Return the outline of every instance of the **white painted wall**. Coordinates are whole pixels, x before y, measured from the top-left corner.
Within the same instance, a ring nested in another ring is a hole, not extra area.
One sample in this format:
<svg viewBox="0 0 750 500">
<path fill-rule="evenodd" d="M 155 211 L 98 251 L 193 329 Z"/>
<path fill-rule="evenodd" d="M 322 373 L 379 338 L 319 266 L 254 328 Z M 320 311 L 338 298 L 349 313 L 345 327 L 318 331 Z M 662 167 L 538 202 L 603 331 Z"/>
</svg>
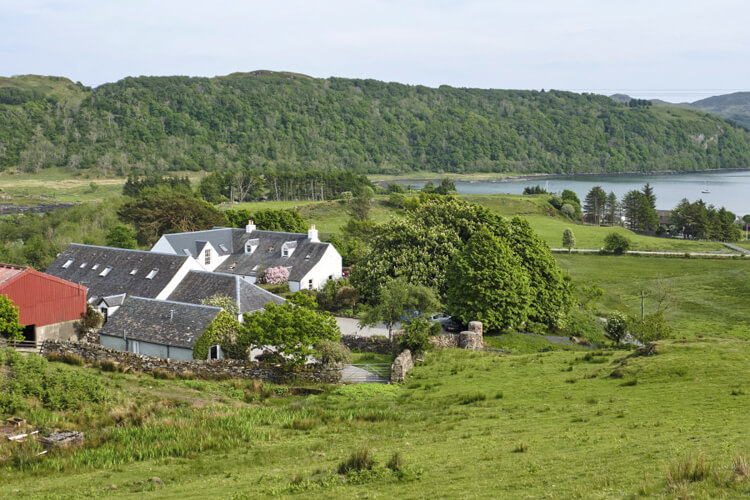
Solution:
<svg viewBox="0 0 750 500">
<path fill-rule="evenodd" d="M 300 281 L 297 285 L 298 288 L 306 289 L 310 288 L 309 280 L 312 280 L 312 289 L 321 289 L 330 278 L 336 280 L 340 279 L 342 275 L 342 260 L 341 256 L 336 250 L 333 245 L 329 244 L 325 252 L 319 261 Z M 290 282 L 290 290 L 297 291 L 292 289 L 292 282 Z"/>
<path fill-rule="evenodd" d="M 229 254 L 221 256 L 217 250 L 213 246 L 210 242 L 206 242 L 204 246 L 200 251 L 196 259 L 199 264 L 200 264 L 202 269 L 206 271 L 212 272 L 222 263 L 229 257 Z M 205 264 L 205 253 L 206 249 L 210 251 L 210 264 Z"/>
<path fill-rule="evenodd" d="M 150 250 L 152 252 L 156 252 L 170 254 L 179 254 L 169 243 L 165 236 L 163 235 Z"/>
<path fill-rule="evenodd" d="M 182 266 L 166 286 L 155 298 L 158 300 L 166 300 L 183 280 L 189 271 L 193 270 L 200 271 L 205 269 L 192 257 L 188 257 Z"/>
</svg>

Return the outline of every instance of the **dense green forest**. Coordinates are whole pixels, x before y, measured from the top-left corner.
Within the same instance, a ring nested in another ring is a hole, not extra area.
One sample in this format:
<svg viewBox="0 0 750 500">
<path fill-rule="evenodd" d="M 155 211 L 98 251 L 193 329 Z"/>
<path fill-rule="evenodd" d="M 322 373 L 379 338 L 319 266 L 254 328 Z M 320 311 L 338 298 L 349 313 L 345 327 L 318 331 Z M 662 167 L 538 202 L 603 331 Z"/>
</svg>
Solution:
<svg viewBox="0 0 750 500">
<path fill-rule="evenodd" d="M 744 168 L 750 164 L 750 132 L 701 111 L 664 107 L 629 106 L 599 95 L 552 91 L 487 90 L 447 87 L 434 88 L 343 78 L 316 79 L 289 73 L 255 72 L 212 78 L 172 77 L 131 77 L 92 89 L 59 77 L 26 76 L 0 79 L 0 170 L 33 171 L 52 166 L 68 166 L 71 170 L 92 169 L 104 174 L 122 175 L 173 170 L 285 169 L 344 170 L 357 173 L 401 173 L 419 170 L 442 172 L 537 172 L 566 173 Z"/>
</svg>

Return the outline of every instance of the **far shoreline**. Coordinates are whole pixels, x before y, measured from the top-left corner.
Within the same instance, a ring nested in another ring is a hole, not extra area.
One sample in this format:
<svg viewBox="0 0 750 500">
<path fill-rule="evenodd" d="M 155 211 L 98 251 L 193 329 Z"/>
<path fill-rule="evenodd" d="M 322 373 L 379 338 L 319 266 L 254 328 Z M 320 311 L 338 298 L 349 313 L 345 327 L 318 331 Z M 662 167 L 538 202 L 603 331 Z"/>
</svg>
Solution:
<svg viewBox="0 0 750 500">
<path fill-rule="evenodd" d="M 460 182 L 475 183 L 479 182 L 494 183 L 521 182 L 523 181 L 568 178 L 605 177 L 650 176 L 660 176 L 690 174 L 719 173 L 726 172 L 749 172 L 750 168 L 728 168 L 681 171 L 666 170 L 662 171 L 630 172 L 611 172 L 558 174 L 542 173 L 502 176 L 502 173 L 495 173 L 501 176 L 484 178 L 478 177 L 464 178 L 456 175 L 447 173 L 441 177 L 409 178 L 400 178 L 396 175 L 393 179 L 376 180 L 371 183 L 383 186 L 393 183 L 406 184 L 404 183 L 439 182 L 446 178 L 454 182 Z M 489 175 L 494 173 L 486 173 Z"/>
</svg>

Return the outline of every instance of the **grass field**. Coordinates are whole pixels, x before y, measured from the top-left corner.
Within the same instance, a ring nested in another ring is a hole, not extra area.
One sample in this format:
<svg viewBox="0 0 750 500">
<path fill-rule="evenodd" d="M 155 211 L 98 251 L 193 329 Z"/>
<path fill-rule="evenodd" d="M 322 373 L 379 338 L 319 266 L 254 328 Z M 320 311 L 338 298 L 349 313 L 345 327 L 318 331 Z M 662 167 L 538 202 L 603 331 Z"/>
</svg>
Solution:
<svg viewBox="0 0 750 500">
<path fill-rule="evenodd" d="M 76 176 L 65 168 L 57 167 L 45 169 L 35 174 L 21 173 L 0 173 L 0 192 L 12 196 L 12 200 L 4 201 L 22 205 L 55 202 L 98 202 L 113 197 L 121 195 L 126 179 L 121 177 L 105 177 L 97 176 L 85 171 L 78 172 Z M 197 172 L 178 172 L 174 174 L 181 176 L 187 175 L 195 185 L 205 173 Z M 96 187 L 92 189 L 92 182 Z"/>
<path fill-rule="evenodd" d="M 750 317 L 747 313 L 750 300 L 750 262 L 745 260 L 718 260 L 624 256 L 580 255 L 555 254 L 559 265 L 579 284 L 598 284 L 605 292 L 599 308 L 602 313 L 618 310 L 631 315 L 640 315 L 641 291 L 645 291 L 645 305 L 646 313 L 654 312 L 657 307 L 657 297 L 661 290 L 667 289 L 668 300 L 665 316 L 676 327 L 678 336 L 695 337 L 701 335 L 709 337 L 728 337 L 750 339 Z"/>
<path fill-rule="evenodd" d="M 746 419 L 750 347 L 744 340 L 707 340 L 660 343 L 656 355 L 632 357 L 632 351 L 556 352 L 512 356 L 454 350 L 431 351 L 403 385 L 365 385 L 328 389 L 323 395 L 248 398 L 239 381 L 213 382 L 163 380 L 66 366 L 60 368 L 80 378 L 96 379 L 119 396 L 113 406 L 80 408 L 58 414 L 56 426 L 87 429 L 88 445 L 82 450 L 12 461 L 0 470 L 1 496 L 16 498 L 209 498 L 234 499 L 278 497 L 319 498 L 691 498 L 738 497 L 750 494 L 750 481 L 739 457 L 749 460 L 750 444 Z M 371 468 L 338 475 L 342 463 L 365 446 L 374 460 Z M 32 422 L 45 411 L 36 406 L 24 414 Z"/>
</svg>

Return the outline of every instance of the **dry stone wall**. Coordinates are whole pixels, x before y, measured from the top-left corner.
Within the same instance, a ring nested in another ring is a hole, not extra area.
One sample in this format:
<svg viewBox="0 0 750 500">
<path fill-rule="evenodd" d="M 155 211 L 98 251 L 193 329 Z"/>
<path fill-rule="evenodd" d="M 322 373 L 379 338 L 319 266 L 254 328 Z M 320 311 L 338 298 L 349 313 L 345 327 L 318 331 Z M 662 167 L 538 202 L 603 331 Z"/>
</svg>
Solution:
<svg viewBox="0 0 750 500">
<path fill-rule="evenodd" d="M 381 354 L 394 354 L 394 345 L 392 341 L 385 337 L 368 337 L 352 335 L 341 335 L 341 343 L 353 351 L 362 352 L 371 352 Z"/>
<path fill-rule="evenodd" d="M 93 363 L 108 361 L 116 363 L 124 370 L 147 373 L 164 372 L 179 376 L 211 379 L 240 378 L 259 379 L 274 383 L 308 382 L 315 383 L 340 383 L 343 368 L 342 364 L 324 365 L 317 363 L 294 367 L 270 363 L 235 360 L 219 360 L 205 361 L 201 360 L 179 361 L 142 355 L 105 348 L 100 345 L 82 342 L 58 341 L 47 341 L 43 343 L 40 352 L 44 357 L 74 355 Z"/>
<path fill-rule="evenodd" d="M 395 358 L 394 362 L 391 366 L 391 383 L 399 383 L 405 380 L 407 372 L 414 367 L 414 362 L 410 350 L 407 349 L 402 352 Z"/>
</svg>

